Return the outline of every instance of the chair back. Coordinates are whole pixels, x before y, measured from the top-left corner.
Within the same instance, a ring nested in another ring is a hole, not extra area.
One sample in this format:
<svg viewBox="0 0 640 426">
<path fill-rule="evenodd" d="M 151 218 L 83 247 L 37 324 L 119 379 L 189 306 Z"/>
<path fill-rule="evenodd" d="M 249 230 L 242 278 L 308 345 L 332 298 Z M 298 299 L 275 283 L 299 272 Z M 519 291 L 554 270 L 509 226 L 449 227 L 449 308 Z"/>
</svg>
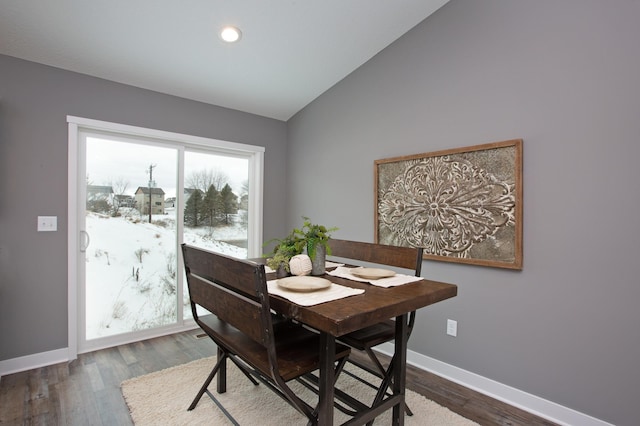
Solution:
<svg viewBox="0 0 640 426">
<path fill-rule="evenodd" d="M 330 238 L 329 243 L 331 251 L 331 256 L 355 260 L 407 269 L 414 271 L 415 275 L 420 277 L 423 257 L 423 249 L 406 247 L 394 246 L 372 243 L 344 240 Z"/>
<path fill-rule="evenodd" d="M 199 323 L 199 318 L 196 308 L 198 304 L 216 316 L 222 321 L 234 327 L 256 342 L 268 348 L 273 348 L 273 335 L 264 266 L 251 262 L 183 244 L 182 249 L 193 315 L 195 320 Z M 275 356 L 270 360 L 275 364 Z"/>
</svg>

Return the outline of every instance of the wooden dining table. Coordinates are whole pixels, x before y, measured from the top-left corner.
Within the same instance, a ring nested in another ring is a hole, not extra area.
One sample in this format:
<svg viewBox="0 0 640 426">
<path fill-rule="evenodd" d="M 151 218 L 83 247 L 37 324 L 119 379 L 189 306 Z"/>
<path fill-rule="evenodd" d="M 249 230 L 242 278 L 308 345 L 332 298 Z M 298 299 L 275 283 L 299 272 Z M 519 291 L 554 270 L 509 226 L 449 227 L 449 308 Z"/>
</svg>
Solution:
<svg viewBox="0 0 640 426">
<path fill-rule="evenodd" d="M 334 387 L 334 359 L 336 339 L 346 334 L 395 317 L 396 327 L 392 372 L 393 376 L 390 384 L 391 395 L 368 409 L 359 411 L 357 415 L 344 424 L 365 424 L 387 410 L 393 408 L 393 425 L 404 425 L 408 314 L 414 310 L 457 296 L 457 285 L 423 279 L 410 283 L 388 288 L 379 287 L 365 282 L 359 282 L 326 274 L 321 276 L 333 283 L 353 288 L 364 289 L 365 293 L 310 306 L 299 305 L 279 296 L 270 294 L 270 307 L 277 313 L 300 322 L 318 331 L 321 335 L 319 353 L 320 360 L 319 389 L 318 425 L 324 426 L 333 425 Z M 267 280 L 275 279 L 275 274 L 267 274 Z M 263 264 L 265 259 L 250 259 Z"/>
</svg>

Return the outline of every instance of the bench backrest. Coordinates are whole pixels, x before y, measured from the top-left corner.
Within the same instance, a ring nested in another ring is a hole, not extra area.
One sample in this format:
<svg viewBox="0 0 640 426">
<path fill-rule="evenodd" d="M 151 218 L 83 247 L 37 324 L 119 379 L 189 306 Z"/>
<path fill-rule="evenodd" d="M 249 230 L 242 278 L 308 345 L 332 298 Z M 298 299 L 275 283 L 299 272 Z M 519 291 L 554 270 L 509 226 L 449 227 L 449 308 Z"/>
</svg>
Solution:
<svg viewBox="0 0 640 426">
<path fill-rule="evenodd" d="M 234 327 L 261 345 L 268 346 L 272 343 L 272 326 L 265 275 L 264 266 L 251 262 L 183 244 L 182 248 L 194 319 L 198 321 L 197 305 L 201 306 L 215 315 L 222 321 Z"/>
</svg>

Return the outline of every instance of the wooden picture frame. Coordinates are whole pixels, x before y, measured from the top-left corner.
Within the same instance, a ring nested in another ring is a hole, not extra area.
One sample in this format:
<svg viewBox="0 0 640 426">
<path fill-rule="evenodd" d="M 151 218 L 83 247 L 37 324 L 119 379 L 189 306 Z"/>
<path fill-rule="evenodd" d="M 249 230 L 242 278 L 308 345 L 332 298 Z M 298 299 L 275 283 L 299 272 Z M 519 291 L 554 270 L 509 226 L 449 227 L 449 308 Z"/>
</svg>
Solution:
<svg viewBox="0 0 640 426">
<path fill-rule="evenodd" d="M 377 243 L 401 246 L 423 247 L 425 259 L 522 270 L 522 138 L 505 141 L 407 156 L 374 160 L 375 239 Z"/>
</svg>

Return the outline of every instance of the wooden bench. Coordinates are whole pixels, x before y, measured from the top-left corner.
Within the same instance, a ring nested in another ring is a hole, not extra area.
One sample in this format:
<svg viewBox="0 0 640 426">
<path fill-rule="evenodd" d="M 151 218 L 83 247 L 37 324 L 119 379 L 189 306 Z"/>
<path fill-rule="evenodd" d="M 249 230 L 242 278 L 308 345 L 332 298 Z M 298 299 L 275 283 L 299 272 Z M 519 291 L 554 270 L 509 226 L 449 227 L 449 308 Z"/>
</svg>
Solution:
<svg viewBox="0 0 640 426">
<path fill-rule="evenodd" d="M 183 244 L 182 250 L 193 316 L 198 325 L 218 345 L 218 360 L 190 406 L 189 411 L 195 407 L 215 376 L 219 374 L 217 391 L 223 394 L 226 390 L 226 360 L 230 359 L 257 385 L 252 375 L 260 379 L 299 411 L 308 417 L 311 424 L 317 423 L 317 413 L 314 407 L 300 399 L 286 383 L 319 369 L 320 340 L 318 334 L 298 324 L 275 316 L 270 309 L 264 266 L 247 260 L 242 260 Z M 336 361 L 334 383 L 350 352 L 348 345 L 336 344 Z M 200 314 L 198 306 L 209 312 L 206 316 Z"/>
</svg>

